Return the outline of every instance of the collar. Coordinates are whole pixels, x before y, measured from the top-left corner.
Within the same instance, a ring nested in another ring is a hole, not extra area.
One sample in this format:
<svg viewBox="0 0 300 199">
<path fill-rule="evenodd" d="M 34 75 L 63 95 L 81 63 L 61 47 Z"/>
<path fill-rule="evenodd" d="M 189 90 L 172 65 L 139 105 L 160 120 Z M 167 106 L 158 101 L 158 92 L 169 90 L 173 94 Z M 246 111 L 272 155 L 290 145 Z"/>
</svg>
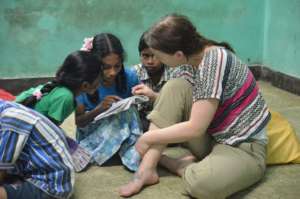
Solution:
<svg viewBox="0 0 300 199">
<path fill-rule="evenodd" d="M 150 77 L 147 71 L 145 66 L 141 64 L 139 64 L 135 66 L 138 74 L 140 78 L 141 81 L 150 81 Z M 170 79 L 170 75 L 171 71 L 170 67 L 169 67 L 165 65 L 162 66 L 164 66 L 164 70 L 160 80 L 158 84 L 162 83 L 160 82 L 165 82 L 169 80 Z"/>
</svg>

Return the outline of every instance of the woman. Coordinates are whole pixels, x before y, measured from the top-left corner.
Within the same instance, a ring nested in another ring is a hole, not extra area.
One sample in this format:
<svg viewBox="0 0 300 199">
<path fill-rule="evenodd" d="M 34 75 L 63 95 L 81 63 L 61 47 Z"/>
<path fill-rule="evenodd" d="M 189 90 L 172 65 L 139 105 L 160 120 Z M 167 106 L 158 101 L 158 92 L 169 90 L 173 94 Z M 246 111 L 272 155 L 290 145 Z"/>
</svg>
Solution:
<svg viewBox="0 0 300 199">
<path fill-rule="evenodd" d="M 154 54 L 160 61 L 172 67 L 176 67 L 175 77 L 184 77 L 168 81 L 162 90 L 160 95 L 156 100 L 154 109 L 148 116 L 151 122 L 150 130 L 141 136 L 135 146 L 142 157 L 142 161 L 133 181 L 120 188 L 120 195 L 127 197 L 139 192 L 143 186 L 157 183 L 159 179 L 155 168 L 159 160 L 161 164 L 183 178 L 187 193 L 193 197 L 200 198 L 224 198 L 255 183 L 262 178 L 265 170 L 265 158 L 267 137 L 264 129 L 270 117 L 268 109 L 259 91 L 254 78 L 247 66 L 236 57 L 232 48 L 227 44 L 207 39 L 198 33 L 193 24 L 184 16 L 174 14 L 165 17 L 151 27 L 146 37 L 146 41 Z M 167 144 L 185 142 L 192 153 L 194 157 L 184 157 L 180 159 L 174 159 L 160 155 Z"/>
</svg>

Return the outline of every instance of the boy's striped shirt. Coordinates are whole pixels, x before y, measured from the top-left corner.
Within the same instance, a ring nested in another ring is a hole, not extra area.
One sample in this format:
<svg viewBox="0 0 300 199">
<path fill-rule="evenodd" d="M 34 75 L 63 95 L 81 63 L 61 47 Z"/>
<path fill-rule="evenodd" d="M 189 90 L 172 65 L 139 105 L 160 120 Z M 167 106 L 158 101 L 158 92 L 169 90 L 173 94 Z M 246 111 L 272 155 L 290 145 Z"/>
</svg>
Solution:
<svg viewBox="0 0 300 199">
<path fill-rule="evenodd" d="M 30 182 L 45 192 L 54 197 L 59 198 L 68 198 L 72 193 L 74 182 L 74 175 L 72 159 L 68 151 L 68 147 L 66 141 L 63 131 L 44 116 L 30 109 L 18 104 L 0 100 L 0 170 L 9 170 L 9 172 L 18 175 L 22 175 L 26 181 Z"/>
</svg>

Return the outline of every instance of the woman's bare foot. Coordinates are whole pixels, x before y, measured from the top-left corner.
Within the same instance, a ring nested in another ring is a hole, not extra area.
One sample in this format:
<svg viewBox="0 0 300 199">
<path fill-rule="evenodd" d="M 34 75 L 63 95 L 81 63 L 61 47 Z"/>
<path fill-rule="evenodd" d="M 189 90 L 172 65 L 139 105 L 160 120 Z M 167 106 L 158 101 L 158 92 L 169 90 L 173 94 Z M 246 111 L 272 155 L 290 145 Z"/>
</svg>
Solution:
<svg viewBox="0 0 300 199">
<path fill-rule="evenodd" d="M 151 185 L 155 184 L 159 182 L 159 177 L 156 171 L 148 169 L 149 170 L 144 170 L 143 172 L 139 172 L 139 170 L 136 174 L 135 172 L 133 180 L 128 183 L 129 184 L 124 185 L 119 188 L 119 195 L 123 197 L 129 197 L 135 194 L 139 193 L 144 186 Z"/>
<path fill-rule="evenodd" d="M 160 160 L 159 163 L 162 166 L 166 168 L 173 173 L 179 176 L 182 176 L 183 174 L 184 169 L 189 165 L 196 161 L 196 158 L 192 155 L 185 156 L 178 159 L 167 157 L 169 156 L 163 155 L 162 155 Z"/>
</svg>

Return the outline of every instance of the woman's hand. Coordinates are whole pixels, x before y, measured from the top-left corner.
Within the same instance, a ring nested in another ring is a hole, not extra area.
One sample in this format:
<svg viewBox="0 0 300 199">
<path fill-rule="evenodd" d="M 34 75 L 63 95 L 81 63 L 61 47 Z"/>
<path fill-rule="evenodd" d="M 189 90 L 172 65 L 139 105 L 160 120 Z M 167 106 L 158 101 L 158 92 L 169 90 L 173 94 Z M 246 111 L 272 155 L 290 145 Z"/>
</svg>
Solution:
<svg viewBox="0 0 300 199">
<path fill-rule="evenodd" d="M 157 93 L 155 92 L 150 88 L 144 84 L 140 84 L 135 86 L 132 88 L 132 94 L 135 95 L 144 95 L 150 98 L 151 101 L 155 101 L 156 97 L 157 97 Z"/>
<path fill-rule="evenodd" d="M 135 145 L 135 147 L 138 152 L 141 156 L 142 157 L 144 156 L 150 147 L 150 146 L 145 140 L 145 138 L 144 140 L 142 135 L 137 141 Z"/>
</svg>

